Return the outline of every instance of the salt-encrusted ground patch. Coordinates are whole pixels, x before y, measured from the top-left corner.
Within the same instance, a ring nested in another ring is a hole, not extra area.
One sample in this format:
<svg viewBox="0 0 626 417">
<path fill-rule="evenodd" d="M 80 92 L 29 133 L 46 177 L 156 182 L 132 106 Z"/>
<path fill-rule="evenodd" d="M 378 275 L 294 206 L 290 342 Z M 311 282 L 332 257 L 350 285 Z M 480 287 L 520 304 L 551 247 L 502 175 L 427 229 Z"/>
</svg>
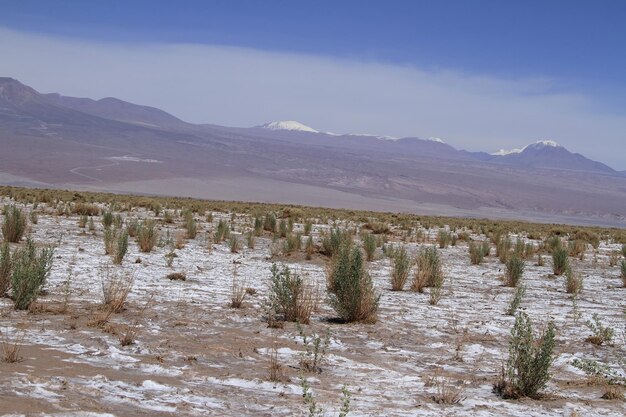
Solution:
<svg viewBox="0 0 626 417">
<path fill-rule="evenodd" d="M 285 416 L 306 415 L 300 383 L 300 361 L 304 348 L 295 325 L 288 322 L 283 329 L 269 329 L 262 315 L 272 263 L 279 261 L 325 288 L 324 258 L 316 255 L 310 262 L 298 255 L 272 258 L 272 237 L 258 237 L 254 249 L 247 248 L 241 233 L 249 228 L 250 218 L 238 215 L 234 233 L 241 236 L 244 249 L 231 254 L 227 241 L 209 246 L 206 231 L 214 229 L 219 219 L 230 222 L 231 214 L 215 213 L 212 225 L 198 216 L 200 234 L 177 251 L 172 267 L 166 265 L 167 244 L 143 254 L 132 240 L 122 266 L 115 268 L 135 275 L 134 285 L 125 310 L 112 316 L 107 329 L 89 324 L 102 299 L 100 267 L 111 260 L 104 252 L 102 228 L 97 217 L 95 234 L 78 227 L 77 216 L 55 216 L 52 209 L 40 206 L 39 222 L 31 228 L 36 242 L 56 245 L 54 265 L 40 304 L 59 307 L 65 298 L 68 279 L 71 287 L 67 311 L 16 312 L 9 299 L 0 299 L 0 330 L 7 341 L 23 336 L 22 362 L 11 364 L 0 363 L 0 413 L 7 415 L 94 415 Z M 583 261 L 572 259 L 574 266 L 584 277 L 584 290 L 575 301 L 565 292 L 564 277 L 552 277 L 549 257 L 543 267 L 527 260 L 523 279 L 528 291 L 520 307 L 539 326 L 552 319 L 558 328 L 554 377 L 547 387 L 545 400 L 505 401 L 492 394 L 492 384 L 508 353 L 508 337 L 515 317 L 504 314 L 515 291 L 502 285 L 503 265 L 492 255 L 481 265 L 470 265 L 466 242 L 440 250 L 446 276 L 443 297 L 435 307 L 428 303 L 429 293 L 390 292 L 391 262 L 378 251 L 376 260 L 367 264 L 381 297 L 377 324 L 340 324 L 327 320 L 335 316 L 323 298 L 310 326 L 302 326 L 307 334 L 330 332 L 331 336 L 321 373 L 305 374 L 319 403 L 327 410 L 326 416 L 337 415 L 343 384 L 352 391 L 351 415 L 358 416 L 554 416 L 587 415 L 620 416 L 625 413 L 624 402 L 600 400 L 602 387 L 586 386 L 584 373 L 570 364 L 576 358 L 593 358 L 612 363 L 624 355 L 623 335 L 618 332 L 615 345 L 595 347 L 583 340 L 591 334 L 584 323 L 595 313 L 615 329 L 625 329 L 626 289 L 620 287 L 619 268 L 608 266 L 609 253 L 620 247 L 603 242 L 595 257 L 590 249 Z M 432 381 L 436 375 L 463 386 L 463 401 L 458 405 L 438 405 L 430 398 L 438 392 Z M 242 310 L 229 308 L 234 274 L 257 293 L 246 296 Z M 270 354 L 274 346 L 285 377 L 282 382 L 268 382 Z M 136 344 L 121 346 L 117 334 L 130 325 L 137 327 Z M 180 218 L 173 224 L 159 223 L 162 239 L 182 233 Z M 154 217 L 151 212 L 139 210 L 121 215 L 132 218 Z M 187 281 L 170 281 L 165 277 L 172 272 L 185 272 Z M 410 242 L 405 245 L 412 255 L 425 243 Z M 313 233 L 318 243 L 320 230 L 329 230 L 330 225 L 315 225 Z M 430 230 L 430 245 L 438 232 Z"/>
</svg>

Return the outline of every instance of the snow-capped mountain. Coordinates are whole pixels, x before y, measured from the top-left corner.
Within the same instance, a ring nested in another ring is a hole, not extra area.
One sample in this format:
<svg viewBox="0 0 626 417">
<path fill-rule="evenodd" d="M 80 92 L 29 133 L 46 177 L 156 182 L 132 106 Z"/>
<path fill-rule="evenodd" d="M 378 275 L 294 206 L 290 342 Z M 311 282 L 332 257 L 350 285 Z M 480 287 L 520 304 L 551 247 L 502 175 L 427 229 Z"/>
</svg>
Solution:
<svg viewBox="0 0 626 417">
<path fill-rule="evenodd" d="M 547 147 L 562 147 L 557 142 L 550 140 L 541 140 L 543 141 L 538 141 L 532 144 L 530 144 L 522 148 L 516 148 L 508 150 L 501 149 L 495 152 L 490 155 L 499 156 L 503 156 L 513 154 L 518 154 L 524 151 L 529 148 L 537 149 L 541 149 Z"/>
<path fill-rule="evenodd" d="M 494 162 L 530 168 L 548 168 L 581 171 L 600 172 L 604 173 L 615 174 L 614 170 L 604 164 L 589 159 L 580 154 L 571 152 L 553 140 L 541 140 L 520 149 L 502 150 L 492 154 L 492 161 Z"/>
<path fill-rule="evenodd" d="M 273 130 L 282 130 L 297 131 L 315 133 L 319 133 L 318 131 L 297 121 L 275 121 L 271 122 L 261 125 L 255 127 Z"/>
</svg>

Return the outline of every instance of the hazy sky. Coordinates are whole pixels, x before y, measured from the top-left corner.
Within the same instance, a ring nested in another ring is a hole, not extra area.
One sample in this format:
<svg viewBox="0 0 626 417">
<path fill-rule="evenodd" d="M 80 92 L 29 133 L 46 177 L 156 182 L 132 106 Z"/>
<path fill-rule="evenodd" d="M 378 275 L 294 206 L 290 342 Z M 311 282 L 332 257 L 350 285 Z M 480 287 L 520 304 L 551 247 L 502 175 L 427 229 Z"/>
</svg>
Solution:
<svg viewBox="0 0 626 417">
<path fill-rule="evenodd" d="M 491 151 L 522 146 L 541 139 L 552 139 L 575 151 L 623 170 L 626 166 L 626 2 L 530 1 L 517 3 L 498 1 L 388 1 L 384 2 L 276 1 L 148 2 L 14 1 L 0 0 L 0 76 L 12 76 L 40 91 L 98 98 L 109 96 L 158 107 L 188 121 L 237 126 L 251 126 L 274 120 L 296 120 L 320 130 L 402 136 L 439 137 L 458 148 Z"/>
</svg>

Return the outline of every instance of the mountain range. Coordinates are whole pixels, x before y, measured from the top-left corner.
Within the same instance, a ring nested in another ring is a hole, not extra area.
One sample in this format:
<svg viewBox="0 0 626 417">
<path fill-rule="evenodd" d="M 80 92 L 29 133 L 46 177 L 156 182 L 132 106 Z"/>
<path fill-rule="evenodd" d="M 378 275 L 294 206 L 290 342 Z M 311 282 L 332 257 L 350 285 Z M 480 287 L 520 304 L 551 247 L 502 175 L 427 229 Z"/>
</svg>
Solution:
<svg viewBox="0 0 626 417">
<path fill-rule="evenodd" d="M 187 123 L 157 108 L 129 103 L 115 98 L 92 99 L 40 93 L 12 78 L 0 78 L 0 181 L 9 184 L 186 196 L 201 198 L 280 202 L 323 206 L 412 212 L 430 214 L 517 218 L 532 220 L 626 226 L 626 175 L 548 140 L 533 143 L 521 149 L 491 153 L 459 150 L 436 138 L 394 138 L 361 134 L 340 135 L 315 129 L 295 121 L 278 121 L 247 128 Z"/>
</svg>

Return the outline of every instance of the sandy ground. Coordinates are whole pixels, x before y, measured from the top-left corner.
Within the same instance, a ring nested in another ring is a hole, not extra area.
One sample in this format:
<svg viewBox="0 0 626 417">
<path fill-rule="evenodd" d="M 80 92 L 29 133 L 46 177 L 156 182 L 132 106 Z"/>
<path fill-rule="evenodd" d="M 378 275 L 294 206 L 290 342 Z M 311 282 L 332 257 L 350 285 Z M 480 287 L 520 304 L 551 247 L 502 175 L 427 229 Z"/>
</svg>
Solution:
<svg viewBox="0 0 626 417">
<path fill-rule="evenodd" d="M 255 249 L 244 248 L 239 254 L 230 253 L 227 243 L 215 244 L 209 252 L 206 236 L 220 218 L 230 220 L 230 214 L 216 213 L 212 225 L 201 221 L 199 235 L 179 250 L 171 268 L 165 264 L 169 247 L 157 247 L 152 253 L 141 253 L 133 240 L 122 266 L 113 268 L 135 274 L 135 282 L 125 310 L 112 316 L 105 327 L 91 324 L 102 302 L 100 267 L 111 259 L 104 253 L 102 227 L 96 218 L 96 234 L 79 229 L 77 218 L 41 214 L 31 233 L 37 242 L 56 244 L 54 266 L 43 296 L 38 300 L 39 312 L 13 311 L 11 299 L 0 299 L 0 328 L 3 344 L 20 340 L 20 363 L 0 363 L 0 415 L 112 416 L 283 416 L 306 415 L 299 378 L 306 377 L 326 416 L 338 416 L 341 389 L 345 384 L 352 393 L 350 416 L 623 416 L 626 412 L 624 401 L 601 399 L 605 387 L 588 383 L 585 374 L 571 365 L 574 358 L 591 358 L 613 363 L 624 356 L 626 289 L 621 287 L 618 267 L 608 267 L 608 254 L 619 246 L 602 243 L 595 258 L 590 248 L 584 261 L 572 260 L 584 277 L 584 288 L 575 304 L 565 291 L 563 278 L 551 276 L 550 259 L 541 268 L 528 260 L 524 280 L 528 290 L 521 307 L 539 327 L 549 319 L 555 322 L 558 332 L 553 377 L 542 400 L 503 400 L 492 393 L 492 384 L 507 354 L 508 338 L 514 318 L 504 314 L 514 290 L 502 285 L 503 266 L 491 255 L 483 265 L 470 265 L 466 243 L 441 250 L 446 278 L 443 297 L 437 306 L 428 305 L 428 294 L 389 291 L 390 260 L 380 254 L 368 266 L 381 296 L 379 318 L 376 324 L 338 324 L 328 320 L 335 316 L 323 299 L 309 326 L 304 326 L 306 333 L 330 331 L 330 342 L 320 373 L 305 373 L 298 368 L 304 346 L 293 323 L 281 329 L 269 329 L 262 313 L 272 262 L 269 237 L 258 238 Z M 584 323 L 595 313 L 617 330 L 615 345 L 595 347 L 583 340 L 592 334 Z M 322 286 L 325 281 L 322 256 L 306 262 L 301 255 L 278 259 Z M 432 382 L 436 375 L 463 389 L 463 401 L 457 405 L 439 405 L 430 398 L 438 391 Z M 246 297 L 242 309 L 228 308 L 234 271 L 257 294 Z M 270 350 L 276 346 L 284 375 L 283 382 L 268 381 Z M 137 331 L 135 344 L 122 347 L 118 337 L 130 326 Z M 161 225 L 160 237 L 182 233 L 180 218 L 177 225 Z M 186 271 L 187 281 L 169 281 L 167 273 Z M 246 228 L 250 219 L 238 217 L 236 233 Z M 313 227 L 315 239 L 328 225 L 319 224 Z M 138 211 L 122 215 L 143 218 L 150 213 Z M 407 249 L 413 254 L 422 243 L 407 243 Z M 61 308 L 68 293 L 67 311 Z"/>
</svg>

